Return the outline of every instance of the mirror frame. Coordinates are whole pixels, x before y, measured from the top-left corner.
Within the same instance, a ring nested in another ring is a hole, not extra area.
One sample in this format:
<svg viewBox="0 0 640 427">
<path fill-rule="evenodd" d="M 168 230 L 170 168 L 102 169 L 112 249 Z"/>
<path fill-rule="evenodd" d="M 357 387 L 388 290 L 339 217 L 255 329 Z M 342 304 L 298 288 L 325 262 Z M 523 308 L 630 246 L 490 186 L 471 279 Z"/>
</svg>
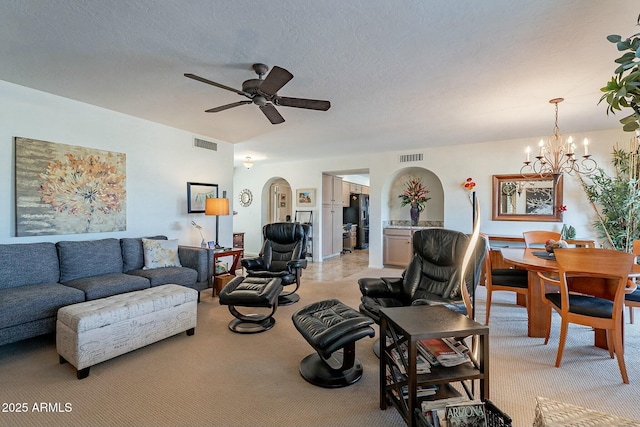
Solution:
<svg viewBox="0 0 640 427">
<path fill-rule="evenodd" d="M 541 215 L 537 214 L 506 214 L 500 213 L 500 187 L 502 182 L 509 181 L 551 181 L 553 184 L 553 177 L 549 176 L 524 177 L 519 174 L 513 174 L 509 175 L 493 175 L 492 204 L 492 220 L 496 221 L 521 221 L 554 222 L 563 222 L 563 212 L 558 209 L 563 204 L 563 175 L 559 176 L 555 189 L 554 206 L 554 214 Z"/>
</svg>

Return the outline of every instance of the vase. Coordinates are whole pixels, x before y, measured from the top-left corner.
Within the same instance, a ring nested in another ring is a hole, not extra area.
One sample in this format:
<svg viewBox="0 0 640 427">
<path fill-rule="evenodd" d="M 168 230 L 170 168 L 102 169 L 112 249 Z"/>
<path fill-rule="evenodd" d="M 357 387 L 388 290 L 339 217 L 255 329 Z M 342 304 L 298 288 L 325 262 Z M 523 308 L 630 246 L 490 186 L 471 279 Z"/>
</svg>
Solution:
<svg viewBox="0 0 640 427">
<path fill-rule="evenodd" d="M 420 211 L 418 206 L 416 205 L 412 205 L 410 209 L 411 226 L 417 226 L 419 221 Z"/>
</svg>

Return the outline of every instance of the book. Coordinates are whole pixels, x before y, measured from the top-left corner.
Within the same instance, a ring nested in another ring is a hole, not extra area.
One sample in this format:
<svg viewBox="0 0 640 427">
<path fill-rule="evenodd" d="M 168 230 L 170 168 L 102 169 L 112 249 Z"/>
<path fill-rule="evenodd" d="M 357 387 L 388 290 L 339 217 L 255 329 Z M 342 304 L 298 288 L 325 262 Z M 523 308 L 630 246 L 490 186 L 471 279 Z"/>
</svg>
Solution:
<svg viewBox="0 0 640 427">
<path fill-rule="evenodd" d="M 480 401 L 467 401 L 467 402 L 448 404 L 445 408 L 444 415 L 447 422 L 447 427 L 487 427 L 485 404 Z"/>
</svg>

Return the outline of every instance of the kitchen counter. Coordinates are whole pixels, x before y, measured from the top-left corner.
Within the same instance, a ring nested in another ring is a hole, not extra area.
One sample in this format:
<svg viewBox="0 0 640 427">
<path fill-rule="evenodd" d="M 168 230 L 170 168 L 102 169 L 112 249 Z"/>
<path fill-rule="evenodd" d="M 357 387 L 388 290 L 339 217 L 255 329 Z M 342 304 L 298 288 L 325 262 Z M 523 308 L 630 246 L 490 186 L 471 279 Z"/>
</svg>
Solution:
<svg viewBox="0 0 640 427">
<path fill-rule="evenodd" d="M 391 220 L 389 221 L 383 221 L 383 229 L 389 228 L 394 229 L 414 229 L 416 230 L 434 228 L 443 228 L 443 221 L 419 221 L 419 226 L 411 226 L 410 221 L 406 220 Z"/>
</svg>

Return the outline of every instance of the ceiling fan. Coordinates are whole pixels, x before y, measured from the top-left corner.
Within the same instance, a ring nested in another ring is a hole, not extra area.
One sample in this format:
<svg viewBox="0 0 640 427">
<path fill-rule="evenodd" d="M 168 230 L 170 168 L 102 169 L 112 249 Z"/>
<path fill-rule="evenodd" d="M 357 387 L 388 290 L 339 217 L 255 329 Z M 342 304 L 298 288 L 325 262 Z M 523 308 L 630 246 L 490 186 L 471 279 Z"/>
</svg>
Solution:
<svg viewBox="0 0 640 427">
<path fill-rule="evenodd" d="M 277 91 L 292 79 L 293 75 L 288 71 L 275 65 L 267 76 L 263 79 L 269 68 L 266 64 L 257 63 L 252 65 L 253 70 L 258 74 L 258 78 L 244 81 L 242 85 L 242 90 L 235 89 L 190 73 L 185 73 L 184 76 L 195 80 L 237 93 L 248 99 L 205 110 L 205 112 L 212 113 L 218 112 L 246 104 L 256 104 L 272 124 L 279 124 L 285 121 L 274 106 L 281 106 L 326 111 L 332 106 L 329 101 L 300 98 L 282 97 L 277 95 Z"/>
</svg>

